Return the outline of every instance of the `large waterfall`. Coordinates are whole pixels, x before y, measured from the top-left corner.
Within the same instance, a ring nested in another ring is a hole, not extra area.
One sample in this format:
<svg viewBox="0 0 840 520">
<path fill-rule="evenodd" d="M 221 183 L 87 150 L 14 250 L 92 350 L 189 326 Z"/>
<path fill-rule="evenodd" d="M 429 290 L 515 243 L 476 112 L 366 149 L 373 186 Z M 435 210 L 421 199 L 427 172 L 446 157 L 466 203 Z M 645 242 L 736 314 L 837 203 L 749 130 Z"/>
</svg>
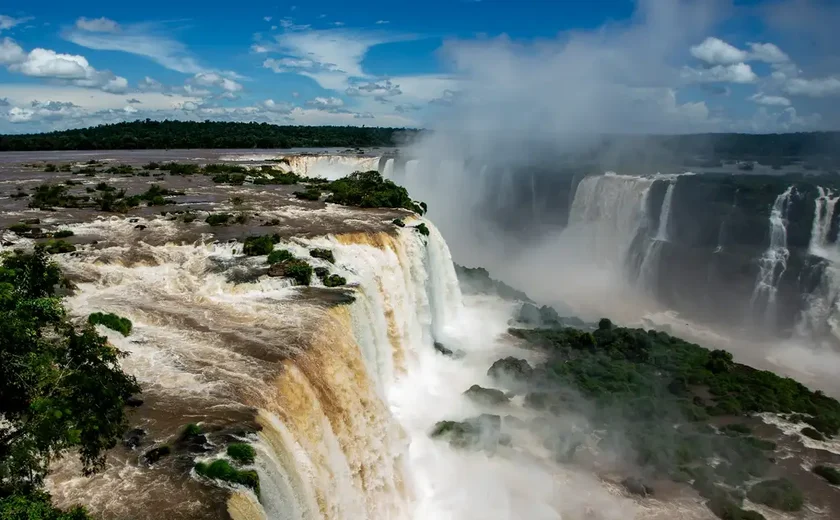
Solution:
<svg viewBox="0 0 840 520">
<path fill-rule="evenodd" d="M 379 170 L 380 157 L 376 156 L 316 155 L 306 154 L 308 155 L 289 155 L 282 158 L 278 164 L 280 168 L 303 176 L 314 177 L 320 177 L 330 180 L 334 180 L 345 176 L 357 171 Z"/>
<path fill-rule="evenodd" d="M 794 189 L 792 185 L 777 197 L 771 210 L 769 218 L 769 228 L 770 244 L 759 262 L 760 269 L 756 282 L 751 301 L 754 315 L 765 323 L 772 324 L 776 317 L 776 297 L 779 283 L 787 268 L 787 264 L 790 253 L 787 244 L 787 212 Z"/>
<path fill-rule="evenodd" d="M 805 296 L 805 304 L 795 331 L 802 337 L 823 337 L 828 333 L 840 341 L 840 248 L 837 243 L 836 236 L 832 236 L 832 225 L 836 206 L 840 196 L 829 189 L 818 187 L 818 195 L 816 200 L 808 252 L 822 261 L 822 269 L 819 283 L 813 291 Z"/>
</svg>

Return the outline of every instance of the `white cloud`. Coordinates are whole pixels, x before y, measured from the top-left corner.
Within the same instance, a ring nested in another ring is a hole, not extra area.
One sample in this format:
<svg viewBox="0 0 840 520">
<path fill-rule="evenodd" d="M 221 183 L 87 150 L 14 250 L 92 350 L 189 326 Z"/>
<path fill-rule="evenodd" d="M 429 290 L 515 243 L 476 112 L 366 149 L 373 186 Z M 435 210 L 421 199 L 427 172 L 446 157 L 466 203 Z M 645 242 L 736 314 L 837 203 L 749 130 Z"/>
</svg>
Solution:
<svg viewBox="0 0 840 520">
<path fill-rule="evenodd" d="M 787 94 L 812 97 L 817 98 L 832 96 L 840 96 L 840 78 L 834 77 L 828 77 L 815 79 L 793 78 L 789 79 L 785 84 L 783 89 Z"/>
<path fill-rule="evenodd" d="M 124 25 L 118 33 L 96 33 L 76 28 L 66 31 L 62 35 L 66 40 L 89 49 L 119 51 L 146 57 L 166 68 L 182 73 L 191 74 L 208 71 L 199 64 L 183 44 L 164 34 L 161 29 L 147 24 Z"/>
<path fill-rule="evenodd" d="M 761 93 L 757 93 L 749 97 L 749 100 L 762 105 L 773 106 L 782 106 L 786 107 L 791 105 L 790 100 L 784 97 L 780 96 L 768 95 Z"/>
<path fill-rule="evenodd" d="M 126 104 L 126 95 L 108 92 L 97 92 L 94 96 L 89 89 L 76 86 L 68 86 L 29 84 L 0 84 L 0 91 L 15 106 L 28 106 L 41 100 L 47 99 L 60 103 L 69 103 L 89 112 L 94 112 L 104 110 L 121 110 Z M 198 101 L 198 99 L 178 94 L 170 94 L 159 92 L 132 92 L 132 98 L 142 104 L 145 110 L 169 110 L 186 101 Z"/>
<path fill-rule="evenodd" d="M 126 105 L 123 109 L 124 112 L 128 114 L 135 114 L 139 112 L 139 110 L 129 104 L 130 105 Z"/>
<path fill-rule="evenodd" d="M 760 61 L 772 64 L 779 64 L 789 62 L 790 60 L 789 56 L 778 47 L 771 43 L 747 43 L 751 51 L 749 55 L 750 60 Z"/>
<path fill-rule="evenodd" d="M 705 62 L 714 65 L 730 65 L 746 61 L 748 57 L 747 53 L 731 45 L 724 41 L 714 37 L 708 37 L 700 44 L 690 48 L 691 55 Z"/>
<path fill-rule="evenodd" d="M 379 25 L 389 24 L 390 22 L 386 20 L 378 20 L 375 22 L 378 26 Z"/>
<path fill-rule="evenodd" d="M 265 53 L 270 52 L 268 48 L 262 45 L 257 44 L 253 44 L 251 47 L 251 51 L 255 53 Z"/>
<path fill-rule="evenodd" d="M 243 89 L 242 85 L 233 80 L 224 77 L 214 72 L 202 72 L 195 75 L 192 80 L 195 84 L 207 87 L 217 87 L 229 93 L 235 93 L 240 91 Z"/>
<path fill-rule="evenodd" d="M 160 82 L 146 75 L 143 79 L 138 82 L 138 88 L 143 91 L 164 91 L 164 85 Z"/>
<path fill-rule="evenodd" d="M 313 99 L 306 102 L 305 104 L 307 107 L 314 108 L 322 110 L 329 110 L 339 108 L 344 106 L 344 102 L 340 98 L 332 97 L 317 97 Z"/>
<path fill-rule="evenodd" d="M 393 83 L 389 80 L 382 81 L 376 82 L 359 83 L 347 88 L 344 92 L 350 96 L 360 96 L 385 97 L 396 96 L 402 94 L 402 92 L 399 85 Z"/>
<path fill-rule="evenodd" d="M 120 30 L 120 25 L 113 20 L 103 17 L 94 19 L 90 19 L 83 17 L 81 17 L 76 20 L 75 27 L 84 31 L 94 32 L 115 33 Z"/>
<path fill-rule="evenodd" d="M 265 22 L 270 22 L 272 19 L 272 17 L 270 16 L 266 16 L 263 18 Z"/>
<path fill-rule="evenodd" d="M 293 107 L 286 103 L 277 103 L 272 99 L 267 99 L 262 102 L 262 107 L 269 112 L 286 114 L 290 113 Z"/>
<path fill-rule="evenodd" d="M 8 65 L 21 62 L 25 59 L 25 53 L 21 47 L 16 42 L 10 38 L 6 37 L 0 43 L 0 65 Z"/>
<path fill-rule="evenodd" d="M 0 31 L 7 30 L 32 19 L 32 17 L 28 17 L 16 18 L 10 16 L 4 15 L 0 15 Z"/>
<path fill-rule="evenodd" d="M 684 67 L 681 73 L 681 77 L 688 82 L 695 82 L 699 83 L 708 82 L 717 82 L 738 83 L 743 84 L 755 82 L 758 78 L 749 65 L 745 63 L 737 63 L 730 65 L 717 65 L 712 67 L 699 69 L 690 67 Z"/>
</svg>

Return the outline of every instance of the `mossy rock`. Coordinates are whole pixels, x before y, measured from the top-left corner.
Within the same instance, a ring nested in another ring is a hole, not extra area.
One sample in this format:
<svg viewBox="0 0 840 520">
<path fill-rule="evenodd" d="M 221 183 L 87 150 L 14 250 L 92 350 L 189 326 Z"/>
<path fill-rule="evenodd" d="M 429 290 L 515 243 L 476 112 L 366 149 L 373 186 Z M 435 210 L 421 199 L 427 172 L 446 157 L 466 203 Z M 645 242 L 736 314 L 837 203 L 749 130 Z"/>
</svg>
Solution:
<svg viewBox="0 0 840 520">
<path fill-rule="evenodd" d="M 812 470 L 815 474 L 823 478 L 831 484 L 836 486 L 840 485 L 840 472 L 836 468 L 824 465 L 816 465 Z"/>
<path fill-rule="evenodd" d="M 195 465 L 195 469 L 197 474 L 205 478 L 221 480 L 230 483 L 242 485 L 251 488 L 258 494 L 260 493 L 259 478 L 255 470 L 240 470 L 233 467 L 227 459 L 218 459 L 209 464 L 200 462 Z"/>
<path fill-rule="evenodd" d="M 97 312 L 92 314 L 88 317 L 88 323 L 92 325 L 102 325 L 115 331 L 120 332 L 123 336 L 127 336 L 131 333 L 133 326 L 132 322 L 126 318 L 121 317 L 113 313 L 106 313 Z"/>
<path fill-rule="evenodd" d="M 309 254 L 314 258 L 322 259 L 328 262 L 333 263 L 335 262 L 334 254 L 331 250 L 327 249 L 319 248 L 314 249 L 310 250 Z"/>
<path fill-rule="evenodd" d="M 250 444 L 244 443 L 233 443 L 228 445 L 226 451 L 228 456 L 235 461 L 244 464 L 251 464 L 255 461 L 256 455 L 256 451 Z"/>
<path fill-rule="evenodd" d="M 801 491 L 788 479 L 783 478 L 775 480 L 767 480 L 759 483 L 752 486 L 746 496 L 753 502 L 766 505 L 769 507 L 782 511 L 793 512 L 801 510 L 804 504 L 804 497 Z"/>
<path fill-rule="evenodd" d="M 813 428 L 810 427 L 806 427 L 801 430 L 801 433 L 805 436 L 818 441 L 824 441 L 825 437 L 822 433 Z"/>
<path fill-rule="evenodd" d="M 172 452 L 171 448 L 167 445 L 163 445 L 156 448 L 150 450 L 144 453 L 143 457 L 145 461 L 149 464 L 155 464 L 163 458 L 170 455 Z"/>
<path fill-rule="evenodd" d="M 294 255 L 290 251 L 283 249 L 278 249 L 280 250 L 275 250 L 269 253 L 266 262 L 269 264 L 275 264 L 294 259 Z"/>
<path fill-rule="evenodd" d="M 501 390 L 485 388 L 478 385 L 474 385 L 464 392 L 464 395 L 477 402 L 487 405 L 500 405 L 509 403 L 509 398 Z"/>
<path fill-rule="evenodd" d="M 297 259 L 291 259 L 270 266 L 267 275 L 274 277 L 282 277 L 291 278 L 299 285 L 310 285 L 313 272 L 313 268 L 305 261 Z"/>
<path fill-rule="evenodd" d="M 257 256 L 268 255 L 273 252 L 274 245 L 277 241 L 277 237 L 270 235 L 264 235 L 262 236 L 257 236 L 247 237 L 244 242 L 242 252 L 248 256 Z"/>
<path fill-rule="evenodd" d="M 433 438 L 441 438 L 447 440 L 451 446 L 461 449 L 483 449 L 494 450 L 498 444 L 501 434 L 501 417 L 497 415 L 484 414 L 461 421 L 439 421 L 428 435 Z"/>
</svg>

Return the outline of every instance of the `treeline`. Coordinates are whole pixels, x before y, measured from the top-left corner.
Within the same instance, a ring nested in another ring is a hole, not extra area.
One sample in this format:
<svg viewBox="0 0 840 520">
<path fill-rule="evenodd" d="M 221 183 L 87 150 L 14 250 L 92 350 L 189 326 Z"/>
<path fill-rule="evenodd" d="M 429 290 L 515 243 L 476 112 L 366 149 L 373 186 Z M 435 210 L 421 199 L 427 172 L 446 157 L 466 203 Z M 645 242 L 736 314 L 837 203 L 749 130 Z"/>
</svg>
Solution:
<svg viewBox="0 0 840 520">
<path fill-rule="evenodd" d="M 77 129 L 35 134 L 0 135 L 0 151 L 75 150 L 225 148 L 284 148 L 307 147 L 360 147 L 391 146 L 403 143 L 417 131 L 409 129 L 341 126 L 282 126 L 263 123 L 159 121 L 142 120 Z"/>
</svg>

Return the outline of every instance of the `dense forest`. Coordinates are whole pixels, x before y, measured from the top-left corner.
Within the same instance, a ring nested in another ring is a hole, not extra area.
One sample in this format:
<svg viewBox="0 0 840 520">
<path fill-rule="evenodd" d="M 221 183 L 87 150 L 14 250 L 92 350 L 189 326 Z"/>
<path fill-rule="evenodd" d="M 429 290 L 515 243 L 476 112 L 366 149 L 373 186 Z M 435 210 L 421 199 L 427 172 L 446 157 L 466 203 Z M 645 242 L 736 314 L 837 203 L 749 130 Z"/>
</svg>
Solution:
<svg viewBox="0 0 840 520">
<path fill-rule="evenodd" d="M 154 121 L 148 120 L 128 122 L 78 129 L 35 134 L 0 135 L 0 151 L 76 150 L 226 148 L 283 148 L 306 147 L 361 147 L 390 146 L 401 143 L 417 131 L 391 128 L 341 126 L 283 126 L 261 123 Z"/>
</svg>

